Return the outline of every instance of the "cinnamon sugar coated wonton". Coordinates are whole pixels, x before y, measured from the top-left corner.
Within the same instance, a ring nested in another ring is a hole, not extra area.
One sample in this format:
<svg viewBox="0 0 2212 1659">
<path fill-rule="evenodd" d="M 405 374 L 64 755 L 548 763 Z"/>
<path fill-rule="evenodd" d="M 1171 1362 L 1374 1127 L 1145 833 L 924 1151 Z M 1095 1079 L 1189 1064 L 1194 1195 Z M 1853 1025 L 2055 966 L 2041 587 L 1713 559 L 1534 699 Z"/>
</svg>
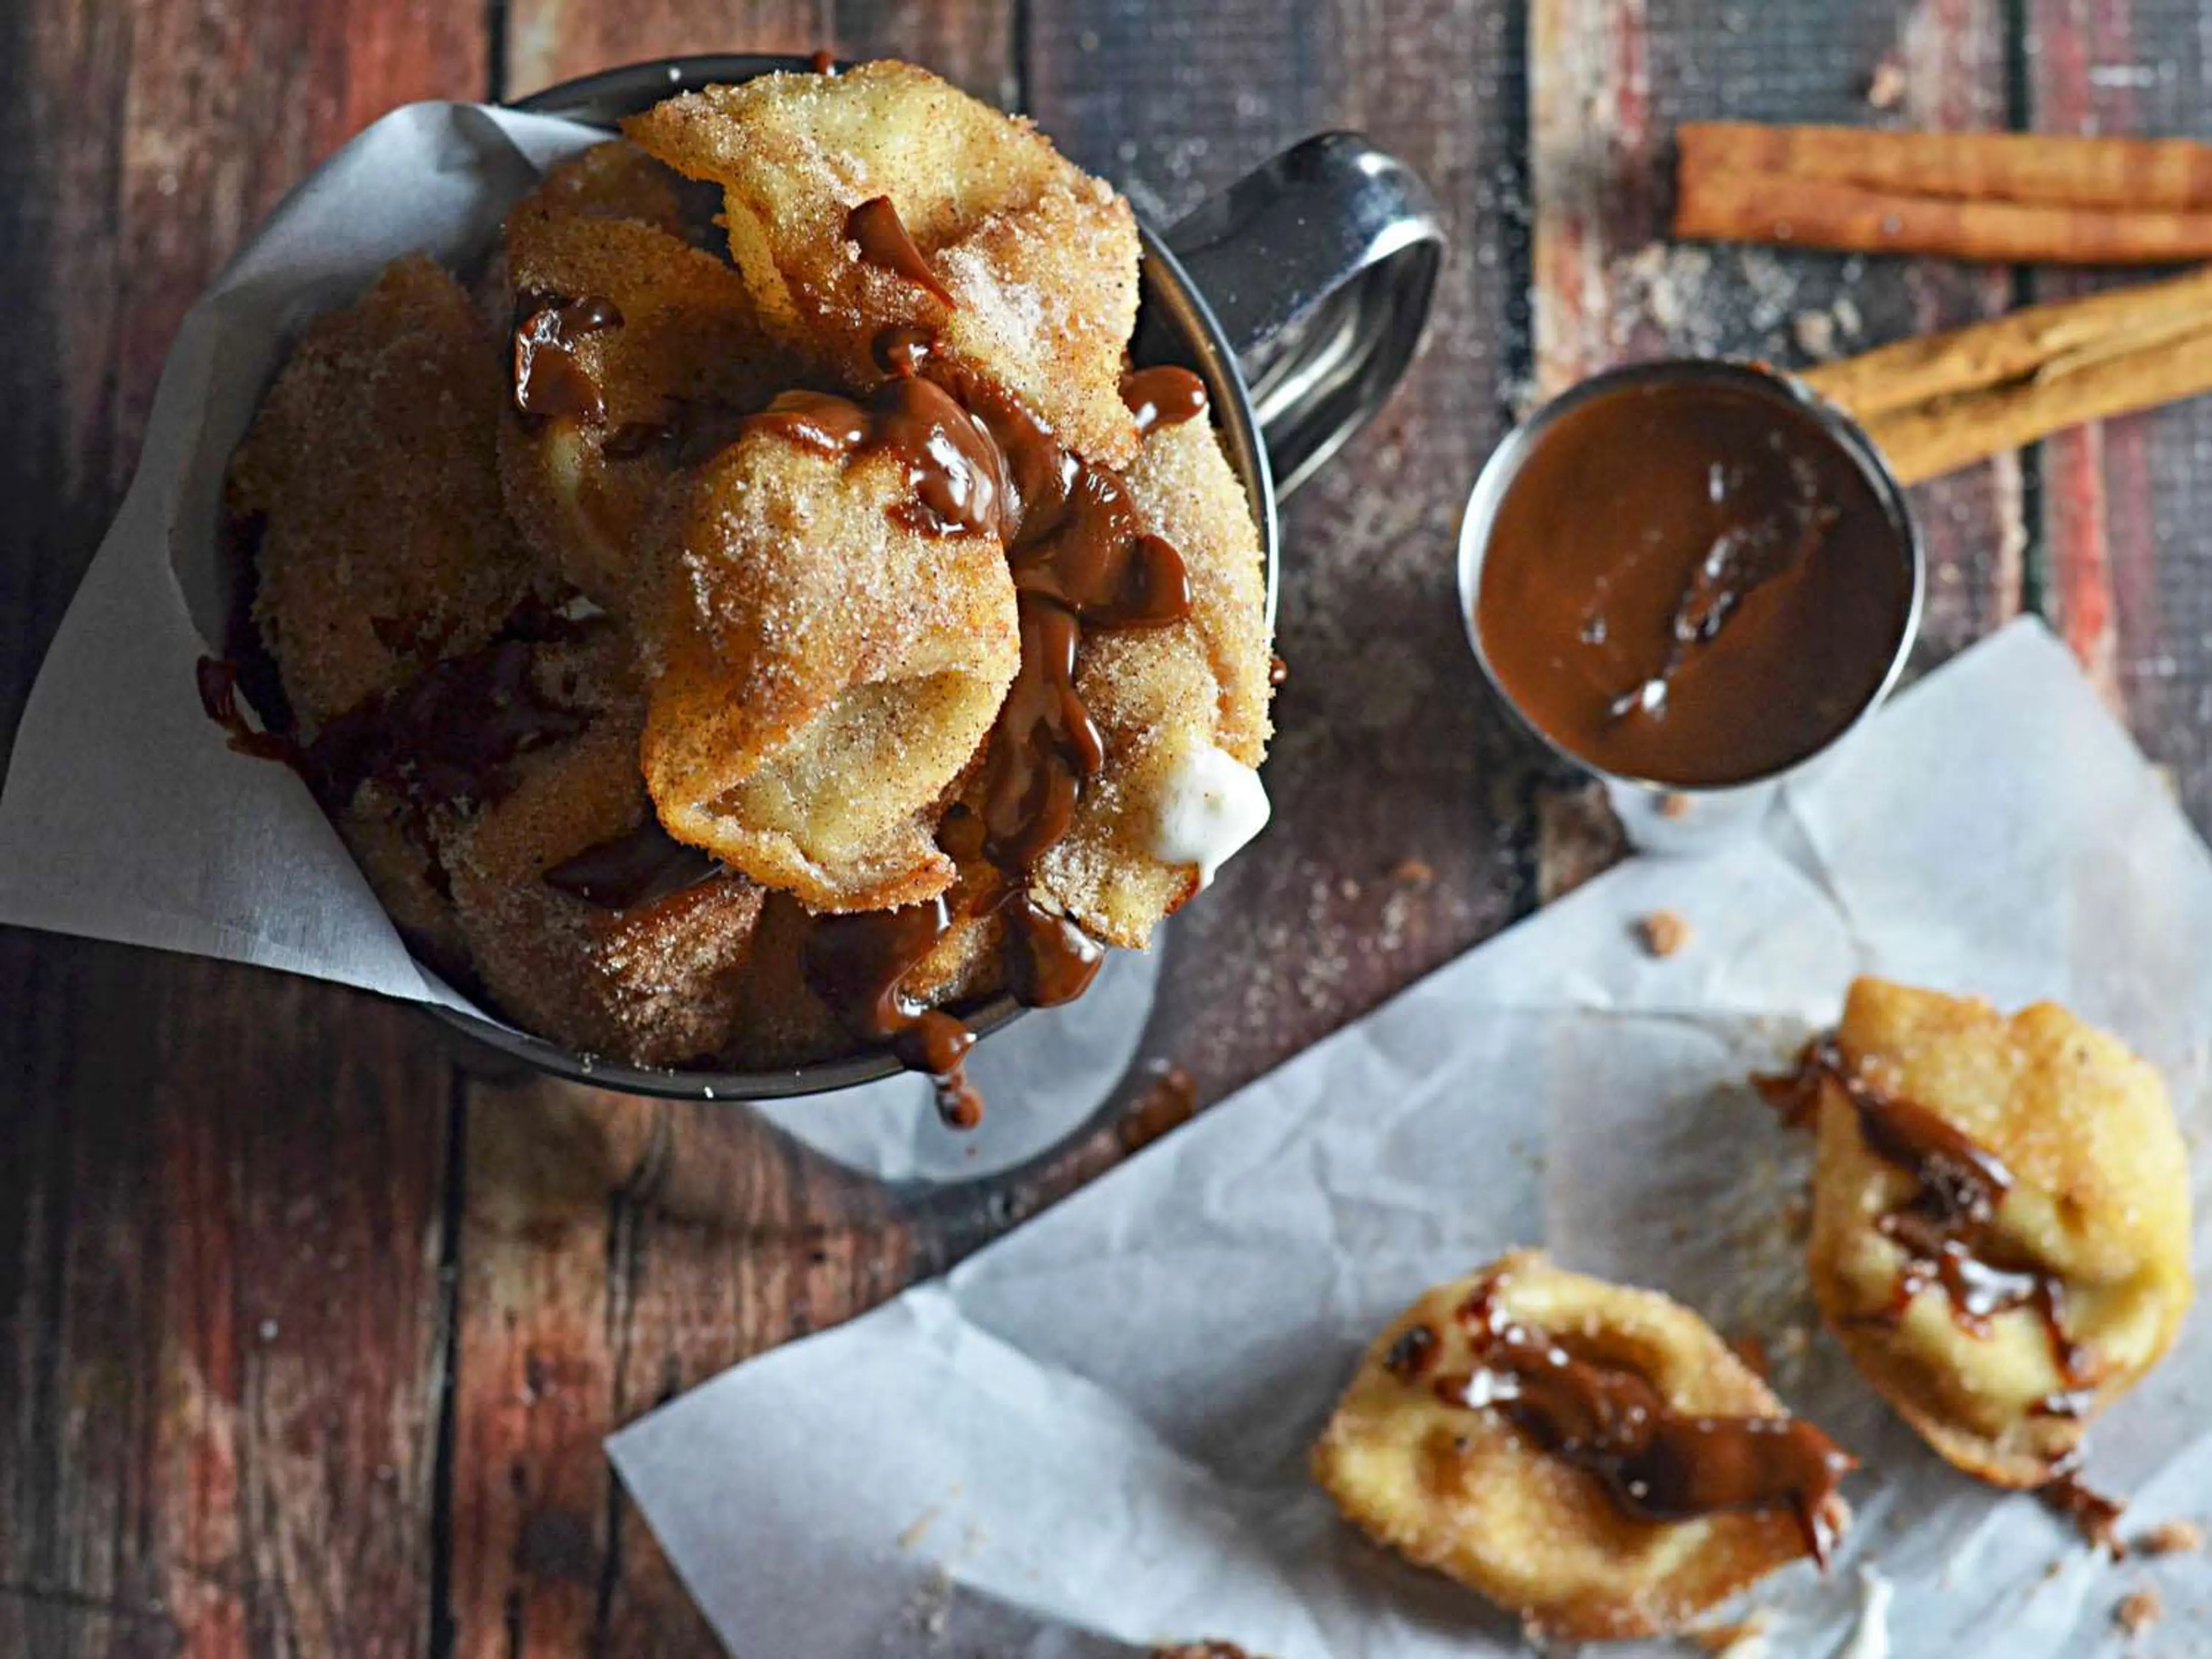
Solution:
<svg viewBox="0 0 2212 1659">
<path fill-rule="evenodd" d="M 1804 1072 L 1818 1137 L 1809 1273 L 1824 1317 L 1863 1375 L 1938 1451 L 1960 1468 L 2003 1486 L 2039 1486 L 2065 1470 L 2092 1419 L 2142 1376 L 2172 1345 L 2192 1297 L 2187 1158 L 2163 1083 L 2154 1068 L 2056 1004 L 2040 1003 L 2008 1018 L 1981 1000 L 1863 979 L 1852 985 L 1836 1037 L 1814 1052 Z"/>
<path fill-rule="evenodd" d="M 1534 1637 L 1582 1640 L 1673 1632 L 1705 1609 L 1780 1566 L 1831 1549 L 1849 1516 L 1833 1486 L 1851 1462 L 1811 1425 L 1792 1417 L 1704 1320 L 1665 1297 L 1559 1270 L 1537 1251 L 1520 1251 L 1425 1293 L 1374 1341 L 1314 1452 L 1315 1474 L 1349 1520 L 1380 1543 L 1466 1584 L 1524 1620 Z"/>
</svg>

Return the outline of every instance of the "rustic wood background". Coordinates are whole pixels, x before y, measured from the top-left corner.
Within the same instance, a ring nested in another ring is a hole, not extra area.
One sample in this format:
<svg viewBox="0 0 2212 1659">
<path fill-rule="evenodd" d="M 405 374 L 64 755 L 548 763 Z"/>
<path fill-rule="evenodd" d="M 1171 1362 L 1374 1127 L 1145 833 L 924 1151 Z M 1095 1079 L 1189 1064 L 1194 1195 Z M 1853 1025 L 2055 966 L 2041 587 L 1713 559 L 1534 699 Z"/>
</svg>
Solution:
<svg viewBox="0 0 2212 1659">
<path fill-rule="evenodd" d="M 1148 1050 L 1211 1102 L 1614 858 L 1619 840 L 1594 793 L 1512 731 L 1481 692 L 1453 607 L 1451 533 L 1473 471 L 1518 406 L 1591 367 L 1671 347 L 1755 351 L 1782 362 L 1967 319 L 2079 284 L 2069 274 L 1662 247 L 1668 136 L 1678 118 L 1710 116 L 2212 134 L 2201 12 L 2183 0 L 1839 0 L 1792 5 L 1701 0 L 0 0 L 0 732 L 11 731 L 39 658 L 130 473 L 164 347 L 190 299 L 288 186 L 374 114 L 418 97 L 509 97 L 602 66 L 671 52 L 749 49 L 914 57 L 988 97 L 1021 106 L 1160 222 L 1311 130 L 1362 127 L 1425 172 L 1449 213 L 1455 245 L 1426 354 L 1394 408 L 1287 512 L 1275 829 L 1188 919 Z M 978 1190 L 906 1199 L 842 1176 L 732 1109 L 645 1103 L 484 1072 L 414 1012 L 330 987 L 79 941 L 0 934 L 0 1656 L 709 1654 L 714 1645 L 602 1457 L 605 1431 L 744 1356 L 864 1310 L 1050 1202 L 1172 1121 L 1174 1103 L 1141 1102 L 1047 1169 Z M 2053 620 L 2204 825 L 2212 825 L 2210 402 L 2081 430 L 1920 492 L 1936 562 L 1923 667 L 2027 608 Z"/>
</svg>

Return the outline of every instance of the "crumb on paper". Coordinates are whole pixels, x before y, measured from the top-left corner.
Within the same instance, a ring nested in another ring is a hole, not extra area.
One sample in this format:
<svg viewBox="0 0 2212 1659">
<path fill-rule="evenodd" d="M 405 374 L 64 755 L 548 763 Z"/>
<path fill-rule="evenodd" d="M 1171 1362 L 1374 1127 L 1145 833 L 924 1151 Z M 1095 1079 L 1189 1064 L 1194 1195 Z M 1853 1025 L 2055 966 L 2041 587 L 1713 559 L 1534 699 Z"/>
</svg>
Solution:
<svg viewBox="0 0 2212 1659">
<path fill-rule="evenodd" d="M 2201 1553 L 2204 1547 L 2204 1535 L 2200 1523 L 2186 1519 L 2175 1519 L 2159 1523 L 2146 1529 L 2133 1540 L 2133 1551 L 2149 1557 Z"/>
<path fill-rule="evenodd" d="M 1687 921 L 1672 909 L 1662 909 L 1650 914 L 1640 919 L 1638 928 L 1645 948 L 1652 957 L 1662 958 L 1673 956 L 1686 945 L 1693 932 Z"/>
<path fill-rule="evenodd" d="M 1689 816 L 1693 804 L 1692 797 L 1684 793 L 1669 791 L 1660 793 L 1655 809 L 1661 817 L 1677 822 Z"/>
<path fill-rule="evenodd" d="M 2162 1599 L 2154 1589 L 2145 1588 L 2132 1591 L 2118 1603 L 2113 1611 L 2113 1622 L 2130 1637 L 2140 1636 L 2160 1621 L 2165 1613 Z"/>
<path fill-rule="evenodd" d="M 1809 309 L 1795 313 L 1791 320 L 1792 335 L 1800 349 L 1808 356 L 1816 360 L 1826 360 L 1833 356 L 1837 349 L 1838 325 L 1832 313 Z"/>
<path fill-rule="evenodd" d="M 933 1505 L 921 1512 L 896 1535 L 896 1543 L 901 1550 L 911 1550 L 921 1542 L 942 1515 L 941 1506 Z"/>
<path fill-rule="evenodd" d="M 1908 89 L 1907 76 L 1901 62 L 1893 53 L 1884 57 L 1876 64 L 1869 78 L 1865 93 L 1865 99 L 1869 106 L 1878 111 L 1889 112 L 1899 107 L 1904 101 Z"/>
</svg>

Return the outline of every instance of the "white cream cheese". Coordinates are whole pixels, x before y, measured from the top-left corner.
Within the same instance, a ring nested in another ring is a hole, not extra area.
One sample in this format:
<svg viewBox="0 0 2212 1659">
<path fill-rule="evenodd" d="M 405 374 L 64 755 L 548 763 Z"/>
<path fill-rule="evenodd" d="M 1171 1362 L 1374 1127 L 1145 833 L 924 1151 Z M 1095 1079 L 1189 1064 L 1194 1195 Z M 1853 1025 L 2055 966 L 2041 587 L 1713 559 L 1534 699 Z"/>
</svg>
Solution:
<svg viewBox="0 0 2212 1659">
<path fill-rule="evenodd" d="M 1258 773 L 1209 743 L 1186 750 L 1170 773 L 1163 793 L 1149 851 L 1165 865 L 1196 865 L 1201 888 L 1211 883 L 1221 864 L 1254 838 L 1268 821 L 1271 807 Z"/>
</svg>

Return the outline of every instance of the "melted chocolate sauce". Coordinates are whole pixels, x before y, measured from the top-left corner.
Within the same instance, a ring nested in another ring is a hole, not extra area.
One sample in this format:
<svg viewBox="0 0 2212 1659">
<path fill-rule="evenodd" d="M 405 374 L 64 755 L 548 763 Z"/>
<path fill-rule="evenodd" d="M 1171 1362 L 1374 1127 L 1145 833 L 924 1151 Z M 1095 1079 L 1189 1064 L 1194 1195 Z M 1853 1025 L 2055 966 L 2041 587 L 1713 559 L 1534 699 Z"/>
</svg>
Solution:
<svg viewBox="0 0 2212 1659">
<path fill-rule="evenodd" d="M 943 898 L 890 910 L 816 917 L 805 948 L 804 971 L 809 985 L 858 1037 L 889 1044 L 903 1066 L 929 1073 L 936 1080 L 939 1112 L 950 1127 L 970 1129 L 981 1121 L 981 1098 L 963 1075 L 963 1061 L 976 1039 L 958 1018 L 915 1000 L 905 989 L 905 980 L 952 927 L 953 918 Z"/>
<path fill-rule="evenodd" d="M 2089 1488 L 2069 1469 L 2036 1490 L 2038 1497 L 2051 1510 L 2072 1523 L 2092 1547 L 2104 1548 L 2117 1559 L 2127 1555 L 2126 1545 L 2118 1534 L 2118 1523 L 2124 1511 L 2124 1504 Z"/>
<path fill-rule="evenodd" d="M 1878 1318 L 1893 1324 L 1922 1291 L 1940 1284 L 1957 1327 L 1977 1339 L 1988 1336 L 1991 1318 L 2020 1307 L 2033 1308 L 2047 1333 L 2055 1365 L 2069 1388 L 2094 1381 L 2094 1353 L 2070 1340 L 2064 1329 L 2063 1280 L 2039 1264 L 2026 1261 L 1996 1232 L 1995 1215 L 2016 1179 L 2000 1158 L 1924 1106 L 1886 1092 L 1829 1036 L 1808 1044 L 1794 1076 L 1759 1081 L 1801 1122 L 1817 1100 L 1821 1079 L 1833 1081 L 1857 1115 L 1862 1139 L 1870 1152 L 1913 1176 L 1917 1189 L 1905 1205 L 1878 1218 L 1875 1225 L 1905 1255 L 1890 1307 Z"/>
<path fill-rule="evenodd" d="M 530 750 L 578 735 L 586 723 L 585 716 L 548 698 L 531 675 L 534 641 L 512 637 L 472 653 L 437 662 L 404 688 L 366 700 L 326 724 L 307 750 L 308 774 L 325 803 L 340 807 L 370 778 L 381 779 L 421 805 L 492 800 L 502 797 L 513 786 L 513 762 Z"/>
<path fill-rule="evenodd" d="M 1008 989 L 1018 1002 L 1029 1007 L 1057 1006 L 1074 1000 L 1088 988 L 1102 967 L 1106 948 L 1065 918 L 1042 910 L 1024 892 L 1011 896 L 1006 906 L 1008 936 L 1005 950 Z"/>
<path fill-rule="evenodd" d="M 1511 1319 L 1498 1304 L 1495 1279 L 1480 1288 L 1461 1311 L 1480 1370 L 1492 1380 L 1491 1402 L 1544 1450 L 1598 1477 L 1618 1507 L 1638 1519 L 1668 1522 L 1728 1511 L 1788 1509 L 1795 1516 L 1810 1552 L 1825 1566 L 1835 1540 L 1830 1502 L 1839 1481 L 1856 1463 L 1812 1425 L 1790 1416 L 1702 1416 L 1677 1413 L 1644 1374 L 1622 1366 L 1577 1358 L 1550 1336 Z M 1468 1405 L 1473 1376 L 1439 1377 L 1431 1387 L 1448 1405 Z"/>
<path fill-rule="evenodd" d="M 860 203 L 850 210 L 844 226 L 844 238 L 857 246 L 860 259 L 920 286 L 949 307 L 956 302 L 905 228 L 890 197 L 879 196 Z"/>
<path fill-rule="evenodd" d="M 1120 385 L 1121 398 L 1133 415 L 1140 437 L 1160 427 L 1180 424 L 1201 416 L 1209 406 L 1204 380 L 1189 370 L 1168 364 L 1126 372 Z"/>
<path fill-rule="evenodd" d="M 834 76 L 836 72 L 836 60 L 833 52 L 827 48 L 818 48 L 811 54 L 810 63 L 812 72 L 819 75 Z"/>
<path fill-rule="evenodd" d="M 1514 702 L 1548 738 L 1596 768 L 1671 786 L 1723 786 L 1765 775 L 1815 751 L 1848 726 L 1883 683 L 1910 613 L 1912 575 L 1904 530 L 1850 451 L 1781 386 L 1689 381 L 1631 384 L 1599 393 L 1540 428 L 1498 501 L 1484 556 L 1474 616 L 1486 663 Z"/>
<path fill-rule="evenodd" d="M 233 751 L 255 758 L 280 761 L 304 776 L 309 775 L 305 758 L 298 744 L 289 736 L 276 731 L 257 730 L 248 724 L 237 703 L 239 665 L 230 659 L 201 656 L 196 665 L 196 685 L 204 714 L 227 732 L 227 746 Z"/>
<path fill-rule="evenodd" d="M 1403 1382 L 1415 1381 L 1427 1370 L 1440 1342 L 1436 1332 L 1425 1324 L 1408 1328 L 1392 1345 L 1381 1361 L 1386 1371 Z"/>
<path fill-rule="evenodd" d="M 1282 657 L 1276 655 L 1271 657 L 1267 678 L 1270 688 L 1279 688 L 1286 684 L 1290 674 L 1289 665 Z"/>
<path fill-rule="evenodd" d="M 886 381 L 865 405 L 836 394 L 803 391 L 785 392 L 746 422 L 747 428 L 775 432 L 803 447 L 830 457 L 881 449 L 902 459 L 915 501 L 895 511 L 903 522 L 930 534 L 973 533 L 999 528 L 1003 516 L 1003 457 L 989 434 L 951 395 L 928 380 L 902 376 Z"/>
<path fill-rule="evenodd" d="M 573 353 L 575 341 L 586 335 L 623 326 L 623 318 L 618 308 L 607 300 L 593 297 L 571 299 L 534 292 L 519 296 L 513 338 L 513 386 L 515 406 L 521 414 L 532 418 L 574 417 L 594 422 L 605 419 L 604 399 L 599 386 Z"/>
<path fill-rule="evenodd" d="M 586 849 L 547 870 L 543 878 L 548 884 L 599 908 L 618 911 L 665 897 L 711 878 L 719 867 L 712 855 L 671 837 L 655 817 L 648 815 L 635 830 Z"/>
</svg>

